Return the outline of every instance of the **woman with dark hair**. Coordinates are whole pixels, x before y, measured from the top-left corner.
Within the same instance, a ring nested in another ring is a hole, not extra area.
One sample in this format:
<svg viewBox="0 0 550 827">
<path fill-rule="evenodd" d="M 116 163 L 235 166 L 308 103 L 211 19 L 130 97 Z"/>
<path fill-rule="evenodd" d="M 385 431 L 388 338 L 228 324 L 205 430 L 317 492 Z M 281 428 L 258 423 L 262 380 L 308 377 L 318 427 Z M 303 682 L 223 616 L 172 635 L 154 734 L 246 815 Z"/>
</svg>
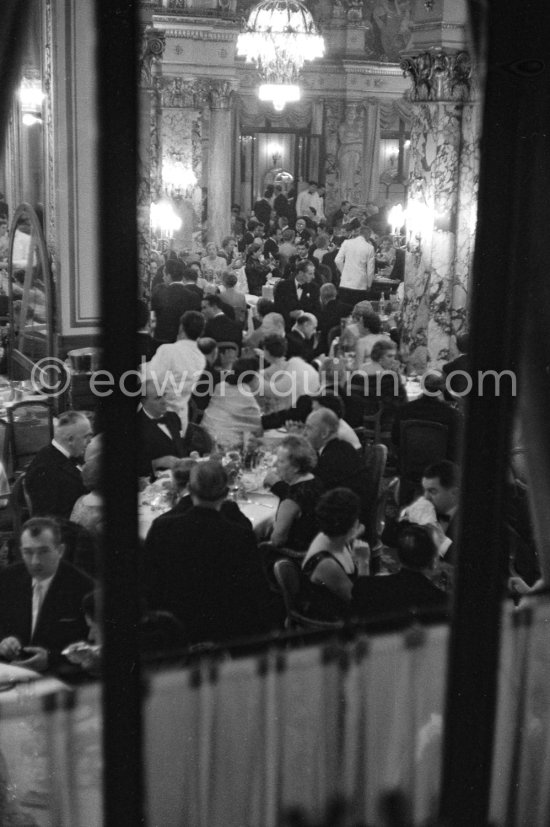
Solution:
<svg viewBox="0 0 550 827">
<path fill-rule="evenodd" d="M 360 499 L 349 489 L 340 487 L 332 490 L 323 495 L 317 504 L 316 511 L 317 522 L 320 531 L 312 541 L 302 565 L 303 572 L 310 581 L 309 597 L 307 609 L 308 614 L 327 619 L 337 619 L 345 616 L 351 599 L 353 585 L 359 576 L 368 574 L 369 547 L 366 543 L 360 544 L 353 550 L 354 541 L 361 535 L 364 528 L 359 521 Z"/>
<path fill-rule="evenodd" d="M 242 444 L 245 434 L 262 435 L 262 430 L 260 409 L 255 397 L 258 387 L 258 360 L 253 358 L 240 358 L 234 363 L 232 373 L 216 385 L 201 424 L 207 430 L 214 441 L 224 448 L 228 448 Z"/>
<path fill-rule="evenodd" d="M 313 471 L 317 463 L 316 453 L 304 437 L 292 434 L 283 439 L 278 449 L 275 470 L 268 473 L 264 481 L 264 486 L 279 491 L 281 499 L 270 539 L 271 544 L 276 547 L 286 547 L 299 552 L 305 552 L 316 531 L 315 506 L 323 490 L 322 483 L 314 476 Z"/>
</svg>

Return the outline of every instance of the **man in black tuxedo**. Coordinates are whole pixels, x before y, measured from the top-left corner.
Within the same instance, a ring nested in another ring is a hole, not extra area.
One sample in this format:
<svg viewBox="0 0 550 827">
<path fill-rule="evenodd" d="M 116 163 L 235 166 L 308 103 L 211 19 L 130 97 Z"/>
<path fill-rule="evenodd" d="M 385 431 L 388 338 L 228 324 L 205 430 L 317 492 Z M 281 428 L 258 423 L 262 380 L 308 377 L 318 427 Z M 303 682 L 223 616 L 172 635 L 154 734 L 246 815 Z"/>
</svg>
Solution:
<svg viewBox="0 0 550 827">
<path fill-rule="evenodd" d="M 88 638 L 88 628 L 82 607 L 83 597 L 95 588 L 93 580 L 84 573 L 61 559 L 64 551 L 59 525 L 53 519 L 46 517 L 35 517 L 25 523 L 21 535 L 21 553 L 23 561 L 0 571 L 0 657 L 24 667 L 42 672 L 60 665 L 64 660 L 61 651 L 71 643 Z"/>
<path fill-rule="evenodd" d="M 331 283 L 326 283 L 321 286 L 320 291 L 320 308 L 318 319 L 319 339 L 317 348 L 318 354 L 328 354 L 330 345 L 328 339 L 328 335 L 333 328 L 340 328 L 342 318 L 346 318 L 350 316 L 353 309 L 351 305 L 343 303 L 339 300 L 336 286 Z"/>
<path fill-rule="evenodd" d="M 149 378 L 144 382 L 142 400 L 137 413 L 138 443 L 139 447 L 138 460 L 138 477 L 151 477 L 156 470 L 170 468 L 183 456 L 184 448 L 181 433 L 181 420 L 177 414 L 167 410 L 167 402 L 165 392 L 158 388 L 156 380 Z"/>
<path fill-rule="evenodd" d="M 347 487 L 354 491 L 361 499 L 363 505 L 368 493 L 365 466 L 359 451 L 353 448 L 348 441 L 338 438 L 339 418 L 335 412 L 326 407 L 321 407 L 308 415 L 305 425 L 305 436 L 318 454 L 318 461 L 314 474 L 321 479 L 327 491 L 337 487 Z"/>
<path fill-rule="evenodd" d="M 203 336 L 214 339 L 219 342 L 226 341 L 234 342 L 240 347 L 242 340 L 242 326 L 238 323 L 230 319 L 224 312 L 222 307 L 223 303 L 221 297 L 215 294 L 208 294 L 203 297 L 201 305 L 201 309 L 206 322 Z"/>
<path fill-rule="evenodd" d="M 289 277 L 278 282 L 274 291 L 274 299 L 275 311 L 283 315 L 287 329 L 290 329 L 295 318 L 304 312 L 313 313 L 316 317 L 319 312 L 319 288 L 313 281 L 315 274 L 315 269 L 313 263 L 307 259 L 300 262 L 297 266 L 294 276 L 290 275 Z"/>
<path fill-rule="evenodd" d="M 155 535 L 164 522 L 187 513 L 193 506 L 193 501 L 188 489 L 191 471 L 197 463 L 195 459 L 185 458 L 178 461 L 172 469 L 171 476 L 178 499 L 173 507 L 156 518 L 151 525 L 148 535 L 148 541 L 155 544 Z M 235 501 L 227 499 L 222 502 L 220 510 L 221 515 L 230 522 L 234 522 L 248 529 L 252 529 L 252 523 L 243 513 Z"/>
<path fill-rule="evenodd" d="M 202 291 L 197 287 L 195 274 L 193 270 L 185 268 L 183 262 L 178 259 L 171 260 L 165 264 L 166 283 L 158 286 L 153 292 L 151 299 L 151 309 L 154 313 L 155 323 L 154 337 L 157 343 L 172 343 L 176 340 L 181 316 L 188 310 L 200 311 L 201 305 Z"/>
<path fill-rule="evenodd" d="M 455 545 L 458 527 L 458 514 L 460 479 L 460 473 L 457 465 L 447 460 L 443 460 L 426 468 L 422 480 L 423 496 L 434 505 L 437 516 L 437 523 L 433 528 L 433 537 L 436 544 L 440 559 L 447 563 L 454 563 Z"/>
<path fill-rule="evenodd" d="M 51 443 L 40 450 L 30 463 L 25 476 L 25 487 L 31 502 L 33 516 L 46 515 L 69 520 L 75 501 L 87 491 L 82 480 L 81 466 L 84 462 L 84 452 L 93 435 L 91 425 L 84 413 L 77 411 L 66 411 L 58 417 L 54 431 L 54 438 Z"/>
<path fill-rule="evenodd" d="M 317 318 L 313 313 L 301 312 L 286 337 L 287 343 L 287 358 L 290 359 L 297 356 L 307 362 L 311 362 L 314 358 L 317 326 Z"/>
<path fill-rule="evenodd" d="M 446 593 L 435 586 L 429 579 L 433 572 L 437 555 L 436 547 L 426 527 L 407 523 L 400 530 L 397 542 L 397 550 L 401 568 L 397 573 L 384 576 L 373 576 L 359 577 L 353 585 L 352 594 L 351 615 L 363 618 L 370 618 L 380 615 L 397 612 L 410 611 L 418 608 L 445 609 L 449 600 Z"/>
<path fill-rule="evenodd" d="M 252 531 L 224 518 L 219 510 L 227 495 L 227 476 L 220 463 L 210 461 L 196 464 L 191 471 L 189 486 L 194 506 L 187 513 L 164 520 L 147 539 L 145 553 L 145 579 L 148 602 L 151 609 L 170 611 L 184 625 L 188 642 L 221 641 L 267 631 L 270 625 L 264 608 L 269 603 L 269 591 L 261 566 L 254 535 Z"/>
</svg>

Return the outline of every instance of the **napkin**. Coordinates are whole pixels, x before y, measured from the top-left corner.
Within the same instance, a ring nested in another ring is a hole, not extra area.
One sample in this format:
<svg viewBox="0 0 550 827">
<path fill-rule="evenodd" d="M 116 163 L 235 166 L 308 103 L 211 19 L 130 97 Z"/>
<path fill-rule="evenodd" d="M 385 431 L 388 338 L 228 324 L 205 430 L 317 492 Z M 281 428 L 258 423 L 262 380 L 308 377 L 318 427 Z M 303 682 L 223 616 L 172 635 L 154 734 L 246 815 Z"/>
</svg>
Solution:
<svg viewBox="0 0 550 827">
<path fill-rule="evenodd" d="M 420 525 L 432 524 L 437 523 L 437 517 L 434 505 L 424 497 L 420 497 L 412 503 L 404 508 L 400 515 L 399 520 L 407 520 L 412 523 Z"/>
</svg>

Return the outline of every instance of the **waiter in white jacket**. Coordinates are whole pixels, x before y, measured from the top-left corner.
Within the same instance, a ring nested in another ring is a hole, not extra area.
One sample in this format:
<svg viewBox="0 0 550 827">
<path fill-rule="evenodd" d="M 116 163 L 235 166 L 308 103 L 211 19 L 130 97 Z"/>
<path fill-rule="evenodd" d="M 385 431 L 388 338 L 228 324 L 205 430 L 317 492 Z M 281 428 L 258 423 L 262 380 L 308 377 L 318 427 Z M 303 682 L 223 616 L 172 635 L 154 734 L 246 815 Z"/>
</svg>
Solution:
<svg viewBox="0 0 550 827">
<path fill-rule="evenodd" d="M 367 226 L 361 226 L 357 237 L 343 241 L 335 260 L 335 264 L 341 273 L 339 292 L 339 298 L 343 303 L 354 305 L 368 298 L 368 292 L 374 279 L 375 263 L 375 248 L 368 240 L 372 229 Z"/>
</svg>

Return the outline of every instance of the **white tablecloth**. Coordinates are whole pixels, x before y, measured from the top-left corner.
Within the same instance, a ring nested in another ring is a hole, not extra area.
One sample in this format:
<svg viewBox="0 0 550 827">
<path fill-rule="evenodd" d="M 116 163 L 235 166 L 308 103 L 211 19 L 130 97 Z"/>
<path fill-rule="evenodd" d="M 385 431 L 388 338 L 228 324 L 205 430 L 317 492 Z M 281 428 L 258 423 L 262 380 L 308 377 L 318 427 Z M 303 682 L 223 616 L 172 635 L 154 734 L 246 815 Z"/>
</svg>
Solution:
<svg viewBox="0 0 550 827">
<path fill-rule="evenodd" d="M 255 533 L 258 539 L 264 539 L 270 527 L 274 520 L 279 499 L 268 491 L 255 491 L 247 493 L 245 500 L 237 500 L 239 508 L 251 522 Z M 149 504 L 145 504 L 141 502 L 138 510 L 139 532 L 140 539 L 144 540 L 154 519 L 164 512 L 166 508 L 154 508 Z"/>
</svg>

